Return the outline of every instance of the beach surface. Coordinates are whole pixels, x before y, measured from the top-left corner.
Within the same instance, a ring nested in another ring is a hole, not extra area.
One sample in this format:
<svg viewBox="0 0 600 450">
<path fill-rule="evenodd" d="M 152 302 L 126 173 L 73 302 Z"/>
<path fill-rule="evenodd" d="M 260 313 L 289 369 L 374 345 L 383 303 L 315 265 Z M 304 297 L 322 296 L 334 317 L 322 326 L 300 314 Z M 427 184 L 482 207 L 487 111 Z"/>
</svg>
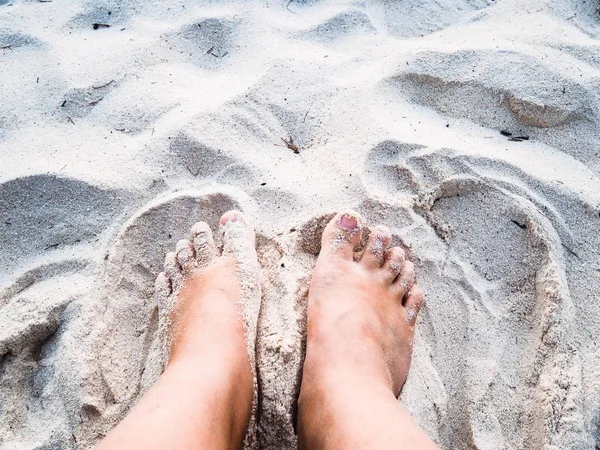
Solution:
<svg viewBox="0 0 600 450">
<path fill-rule="evenodd" d="M 272 1 L 0 0 L 0 450 L 85 449 L 99 442 L 154 382 L 161 371 L 161 342 L 153 284 L 166 254 L 201 219 L 217 229 L 220 215 L 231 209 L 242 210 L 255 226 L 263 289 L 256 348 L 258 395 L 255 438 L 263 449 L 296 448 L 294 423 L 304 347 L 306 295 L 323 228 L 334 212 L 353 208 L 368 225 L 386 224 L 414 263 L 427 300 L 417 325 L 412 368 L 400 399 L 431 438 L 444 449 L 591 449 L 600 447 L 600 3 L 590 0 Z"/>
</svg>

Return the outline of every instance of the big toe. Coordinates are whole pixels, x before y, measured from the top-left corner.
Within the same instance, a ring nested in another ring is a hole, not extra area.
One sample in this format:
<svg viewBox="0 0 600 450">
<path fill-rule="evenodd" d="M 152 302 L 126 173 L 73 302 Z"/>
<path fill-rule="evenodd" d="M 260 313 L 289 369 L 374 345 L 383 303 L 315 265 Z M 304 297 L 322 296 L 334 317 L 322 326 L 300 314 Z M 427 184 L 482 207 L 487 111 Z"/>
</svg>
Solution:
<svg viewBox="0 0 600 450">
<path fill-rule="evenodd" d="M 323 232 L 321 246 L 321 254 L 325 253 L 331 255 L 348 259 L 353 259 L 355 249 L 357 248 L 361 240 L 363 224 L 360 218 L 357 214 L 348 212 L 339 213 L 328 223 Z"/>
<path fill-rule="evenodd" d="M 223 246 L 223 255 L 231 254 L 235 256 L 239 259 L 244 259 L 249 258 L 256 259 L 255 240 L 255 235 L 254 231 L 243 214 L 238 211 L 229 211 L 222 216 L 220 220 L 221 233 Z"/>
</svg>

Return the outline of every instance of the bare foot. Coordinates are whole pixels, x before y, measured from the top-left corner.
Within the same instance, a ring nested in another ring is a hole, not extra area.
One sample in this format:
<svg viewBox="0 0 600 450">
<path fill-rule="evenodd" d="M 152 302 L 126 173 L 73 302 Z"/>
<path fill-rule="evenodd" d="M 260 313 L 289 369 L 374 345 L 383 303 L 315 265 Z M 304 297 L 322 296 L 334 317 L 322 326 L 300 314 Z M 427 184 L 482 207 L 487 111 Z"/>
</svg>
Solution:
<svg viewBox="0 0 600 450">
<path fill-rule="evenodd" d="M 415 322 L 424 299 L 423 293 L 416 283 L 413 264 L 405 259 L 405 252 L 400 247 L 388 248 L 391 238 L 390 231 L 383 227 L 374 228 L 364 251 L 359 259 L 355 260 L 355 250 L 361 240 L 362 226 L 360 219 L 350 214 L 338 214 L 324 230 L 321 251 L 313 275 L 308 300 L 307 348 L 299 404 L 299 433 L 301 446 L 308 448 L 330 447 L 335 448 L 388 448 L 387 444 L 400 442 L 386 432 L 386 428 L 406 429 L 411 437 L 410 443 L 431 445 L 430 441 L 418 429 L 396 399 L 406 380 L 410 364 Z M 398 419 L 380 430 L 382 424 L 396 415 Z M 370 428 L 369 421 L 378 421 Z"/>
<path fill-rule="evenodd" d="M 197 376 L 208 376 L 205 372 L 210 371 L 218 382 L 215 391 L 231 388 L 234 392 L 235 404 L 229 405 L 231 413 L 237 415 L 234 435 L 243 437 L 256 400 L 254 396 L 256 385 L 254 358 L 254 347 L 258 314 L 260 306 L 260 279 L 255 247 L 254 232 L 240 212 L 230 211 L 220 219 L 223 246 L 222 255 L 216 247 L 210 227 L 205 222 L 198 222 L 191 228 L 191 239 L 178 241 L 175 252 L 167 254 L 163 273 L 158 276 L 155 286 L 161 314 L 161 326 L 166 344 L 165 353 L 168 359 L 166 372 L 173 367 L 190 365 L 201 366 Z"/>
<path fill-rule="evenodd" d="M 258 314 L 260 307 L 260 279 L 253 231 L 239 212 L 231 211 L 221 217 L 222 253 L 216 248 L 209 225 L 201 221 L 192 227 L 191 239 L 178 241 L 175 252 L 167 255 L 165 262 L 165 271 L 158 276 L 155 286 L 159 309 L 161 332 L 166 342 L 167 366 L 164 372 L 127 416 L 96 448 L 104 450 L 131 448 L 157 449 L 172 448 L 200 448 L 221 449 L 240 448 L 244 439 L 247 445 L 254 444 L 253 410 L 256 406 L 256 382 L 254 362 L 254 347 Z"/>
</svg>

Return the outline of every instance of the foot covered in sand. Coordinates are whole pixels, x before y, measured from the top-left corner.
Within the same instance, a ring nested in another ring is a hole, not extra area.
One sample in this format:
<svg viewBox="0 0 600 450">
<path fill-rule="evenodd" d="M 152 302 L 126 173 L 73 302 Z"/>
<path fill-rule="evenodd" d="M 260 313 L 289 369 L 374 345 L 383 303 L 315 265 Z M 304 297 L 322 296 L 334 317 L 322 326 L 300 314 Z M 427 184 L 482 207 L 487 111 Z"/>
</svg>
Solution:
<svg viewBox="0 0 600 450">
<path fill-rule="evenodd" d="M 373 227 L 363 253 L 357 257 L 356 250 L 361 241 L 363 224 L 355 214 L 337 214 L 324 230 L 321 250 L 313 275 L 308 298 L 307 347 L 299 403 L 299 432 L 301 444 L 309 449 L 327 447 L 327 443 L 344 446 L 353 434 L 345 431 L 336 437 L 335 425 L 351 414 L 357 419 L 363 412 L 369 414 L 371 405 L 388 404 L 395 409 L 397 398 L 407 378 L 411 357 L 415 322 L 425 297 L 416 283 L 413 264 L 406 260 L 404 251 L 398 247 L 388 248 L 392 237 L 389 230 L 383 227 Z M 314 431 L 327 429 L 326 424 L 333 424 L 328 434 Z M 352 443 L 359 446 L 361 438 L 355 434 Z M 358 404 L 361 411 L 352 414 Z"/>
<path fill-rule="evenodd" d="M 240 212 L 230 211 L 221 217 L 222 252 L 217 248 L 210 227 L 205 222 L 198 222 L 191 228 L 191 239 L 177 242 L 176 251 L 166 254 L 164 272 L 157 277 L 155 289 L 158 297 L 162 325 L 168 359 L 166 372 L 180 367 L 184 370 L 195 370 L 209 381 L 214 373 L 215 392 L 228 392 L 233 395 L 222 396 L 229 404 L 223 407 L 229 408 L 236 420 L 231 431 L 236 436 L 232 440 L 238 442 L 243 436 L 251 416 L 256 385 L 254 362 L 254 345 L 260 299 L 260 279 L 255 247 L 255 233 Z"/>
</svg>

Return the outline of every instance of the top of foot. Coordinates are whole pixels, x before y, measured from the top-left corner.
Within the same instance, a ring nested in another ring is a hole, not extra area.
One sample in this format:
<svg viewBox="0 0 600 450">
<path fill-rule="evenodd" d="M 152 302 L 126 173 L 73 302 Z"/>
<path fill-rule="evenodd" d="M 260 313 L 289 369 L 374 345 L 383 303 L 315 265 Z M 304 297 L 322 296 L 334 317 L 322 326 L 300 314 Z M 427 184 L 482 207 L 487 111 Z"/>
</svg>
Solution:
<svg viewBox="0 0 600 450">
<path fill-rule="evenodd" d="M 314 271 L 309 293 L 308 306 L 307 354 L 305 363 L 304 378 L 319 376 L 331 369 L 338 371 L 342 368 L 371 380 L 376 379 L 386 383 L 393 394 L 397 396 L 405 382 L 410 364 L 415 323 L 424 298 L 423 293 L 416 283 L 413 263 L 406 260 L 405 253 L 399 246 L 390 248 L 391 234 L 387 227 L 374 227 L 362 254 L 356 260 L 355 253 L 361 241 L 363 225 L 359 217 L 352 213 L 337 214 L 325 228 L 322 239 L 322 248 Z"/>
</svg>

